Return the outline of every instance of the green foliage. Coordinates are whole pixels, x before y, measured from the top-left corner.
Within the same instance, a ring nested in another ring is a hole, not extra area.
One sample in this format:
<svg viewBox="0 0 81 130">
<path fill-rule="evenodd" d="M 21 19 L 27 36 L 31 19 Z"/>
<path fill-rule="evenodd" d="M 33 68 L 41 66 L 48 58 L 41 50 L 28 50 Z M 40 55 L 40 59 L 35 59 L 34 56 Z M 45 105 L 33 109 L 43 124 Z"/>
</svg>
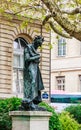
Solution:
<svg viewBox="0 0 81 130">
<path fill-rule="evenodd" d="M 11 130 L 11 117 L 10 117 L 8 112 L 4 113 L 0 113 L 0 129 L 3 130 Z"/>
<path fill-rule="evenodd" d="M 49 124 L 49 130 L 79 130 L 81 129 L 81 125 L 80 127 L 77 122 L 66 112 L 64 112 L 58 115 L 54 110 L 54 108 L 53 108 L 46 103 L 45 102 L 41 102 L 39 105 L 46 108 L 47 110 L 48 111 L 52 113 L 52 116 L 50 117 Z M 21 99 L 14 97 L 13 98 L 1 99 L 0 100 L 0 130 L 11 130 L 11 117 L 9 115 L 9 111 L 18 110 L 19 107 L 21 103 Z M 79 107 L 81 106 L 77 106 Z M 81 109 L 81 108 L 78 108 L 80 109 Z M 80 114 L 79 112 L 78 114 Z M 73 109 L 72 110 L 73 112 Z"/>
<path fill-rule="evenodd" d="M 40 103 L 39 105 L 46 108 L 46 110 L 52 113 L 52 116 L 50 117 L 49 124 L 49 130 L 61 130 L 61 126 L 58 116 L 54 110 L 54 108 L 53 108 L 46 103 L 44 102 Z"/>
<path fill-rule="evenodd" d="M 72 105 L 68 107 L 64 110 L 68 111 L 71 115 L 72 114 L 76 121 L 81 124 L 81 105 L 77 105 L 75 106 L 76 105 Z"/>
<path fill-rule="evenodd" d="M 49 49 L 52 49 L 53 47 L 54 46 L 50 43 L 47 45 L 49 45 Z"/>
<path fill-rule="evenodd" d="M 52 28 L 54 32 L 62 36 L 68 38 L 72 38 L 69 36 L 74 36 L 76 39 L 81 40 L 81 38 L 78 36 L 77 36 L 80 32 L 79 27 L 81 23 L 81 15 L 80 10 L 81 0 L 70 0 L 70 3 L 69 0 L 56 0 L 52 1 L 48 0 L 15 0 L 0 0 L 0 14 L 6 18 L 11 22 L 12 18 L 13 20 L 16 15 L 18 19 L 23 21 L 21 27 L 23 29 L 27 26 L 28 26 L 28 22 L 32 23 L 31 20 L 32 19 L 34 23 L 34 21 L 35 19 L 41 21 L 40 23 L 44 23 L 43 25 L 46 29 L 48 32 L 50 28 Z M 24 17 L 27 19 L 27 23 L 24 18 L 23 20 Z M 52 48 L 52 45 L 50 45 L 50 48 Z M 77 31 L 74 30 L 75 27 Z M 74 33 L 70 33 L 74 31 Z M 22 15 L 23 17 L 24 15 L 23 19 L 22 17 Z M 49 2 L 49 7 L 48 5 Z M 59 5 L 59 10 L 58 8 Z M 44 26 L 46 25 L 47 27 Z M 77 35 L 74 35 L 75 34 Z"/>
<path fill-rule="evenodd" d="M 0 130 L 11 130 L 11 117 L 9 115 L 9 111 L 18 110 L 18 108 L 21 102 L 21 99 L 13 97 L 14 98 L 0 99 Z"/>
<path fill-rule="evenodd" d="M 5 112 L 3 113 L 8 112 L 14 110 L 18 110 L 19 104 L 20 106 L 21 99 L 14 97 L 10 98 L 2 99 L 0 99 L 0 113 Z"/>
<path fill-rule="evenodd" d="M 76 0 L 78 4 L 81 4 L 81 0 Z"/>
<path fill-rule="evenodd" d="M 28 25 L 28 21 L 26 20 L 27 21 L 23 21 L 21 25 L 21 29 L 23 29 Z"/>
<path fill-rule="evenodd" d="M 70 116 L 68 112 L 62 112 L 59 116 L 60 121 L 62 125 L 62 130 L 79 130 L 79 124 L 71 117 L 73 116 Z"/>
<path fill-rule="evenodd" d="M 0 99 L 0 130 L 11 130 L 11 117 L 9 115 L 9 111 L 18 110 L 18 108 L 21 103 L 21 99 L 13 97 L 14 98 Z M 41 105 L 39 106 L 42 106 L 46 108 L 49 112 L 52 112 L 52 116 L 51 116 L 49 124 L 50 124 L 49 127 L 50 127 L 49 130 L 61 130 L 61 125 L 59 121 L 58 115 L 55 113 L 54 108 L 53 108 L 47 104 L 43 102 L 39 104 Z"/>
</svg>

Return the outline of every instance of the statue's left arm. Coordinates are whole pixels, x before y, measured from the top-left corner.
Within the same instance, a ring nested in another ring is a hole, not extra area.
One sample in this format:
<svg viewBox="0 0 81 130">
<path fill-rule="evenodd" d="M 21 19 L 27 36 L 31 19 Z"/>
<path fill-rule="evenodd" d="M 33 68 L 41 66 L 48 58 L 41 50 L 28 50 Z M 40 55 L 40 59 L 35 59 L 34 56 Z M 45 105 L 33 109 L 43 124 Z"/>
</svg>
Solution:
<svg viewBox="0 0 81 130">
<path fill-rule="evenodd" d="M 27 66 L 28 62 L 34 61 L 32 62 L 39 62 L 40 56 L 40 54 L 31 55 L 29 51 L 29 48 L 25 48 L 24 55 L 25 64 L 26 64 Z"/>
</svg>

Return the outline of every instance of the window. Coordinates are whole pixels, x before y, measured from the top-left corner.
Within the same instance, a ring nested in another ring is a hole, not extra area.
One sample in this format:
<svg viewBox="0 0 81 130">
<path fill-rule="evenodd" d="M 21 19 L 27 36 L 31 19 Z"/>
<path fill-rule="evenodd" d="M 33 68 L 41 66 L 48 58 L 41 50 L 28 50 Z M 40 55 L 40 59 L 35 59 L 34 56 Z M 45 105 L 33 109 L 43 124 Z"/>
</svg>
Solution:
<svg viewBox="0 0 81 130">
<path fill-rule="evenodd" d="M 58 41 L 58 56 L 65 56 L 66 54 L 66 42 L 65 38 L 63 38 L 61 37 Z"/>
<path fill-rule="evenodd" d="M 79 89 L 81 93 L 81 75 L 79 75 L 80 87 L 80 89 Z"/>
<path fill-rule="evenodd" d="M 81 54 L 81 41 L 80 43 L 80 56 Z"/>
<path fill-rule="evenodd" d="M 65 77 L 63 76 L 61 77 L 56 77 L 57 85 L 57 89 L 60 90 L 65 90 Z"/>
<path fill-rule="evenodd" d="M 24 61 L 23 63 L 24 59 L 24 54 L 23 56 L 24 51 L 24 47 L 25 47 L 27 43 L 24 39 L 19 37 L 20 38 L 15 39 L 14 43 L 13 44 L 14 51 L 13 54 L 13 93 L 20 94 L 24 93 L 23 92 L 23 65 Z"/>
</svg>

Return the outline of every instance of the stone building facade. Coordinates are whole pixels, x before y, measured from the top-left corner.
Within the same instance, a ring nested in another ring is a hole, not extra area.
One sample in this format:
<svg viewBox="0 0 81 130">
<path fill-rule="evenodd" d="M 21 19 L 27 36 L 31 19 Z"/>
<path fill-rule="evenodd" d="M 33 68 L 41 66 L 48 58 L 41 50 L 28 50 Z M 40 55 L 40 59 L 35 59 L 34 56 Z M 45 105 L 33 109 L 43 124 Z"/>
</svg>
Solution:
<svg viewBox="0 0 81 130">
<path fill-rule="evenodd" d="M 50 68 L 51 64 L 50 59 L 51 54 L 50 51 L 49 46 L 46 45 L 50 43 L 51 39 L 50 34 L 50 32 L 47 32 L 43 26 L 42 28 L 41 22 L 37 21 L 37 20 L 32 23 L 28 23 L 27 27 L 23 28 L 21 28 L 21 24 L 22 20 L 18 20 L 17 18 L 12 19 L 14 20 L 9 21 L 5 18 L 4 17 L 0 17 L 0 97 L 7 97 L 16 96 L 18 97 L 22 95 L 22 91 L 20 91 L 20 88 L 19 83 L 17 86 L 18 79 L 15 78 L 15 81 L 14 81 L 13 80 L 14 74 L 15 76 L 14 69 L 14 42 L 17 42 L 15 41 L 19 39 L 17 38 L 21 38 L 25 40 L 29 43 L 32 43 L 33 38 L 37 35 L 42 35 L 44 38 L 44 43 L 43 48 L 41 51 L 39 48 L 39 52 L 41 55 L 40 69 L 41 71 L 44 84 L 45 89 L 44 90 L 43 92 L 47 92 L 49 95 L 50 91 Z M 20 53 L 18 52 L 16 56 L 18 56 L 18 55 L 22 53 Z M 15 62 L 17 62 L 17 57 L 16 57 Z M 15 82 L 15 86 L 16 85 L 14 88 L 14 83 L 12 82 Z M 19 80 L 21 80 L 20 78 Z M 22 88 L 22 85 L 21 86 Z"/>
<path fill-rule="evenodd" d="M 51 68 L 51 88 L 52 92 L 54 90 L 63 90 L 70 93 L 73 92 L 81 92 L 81 42 L 73 38 L 71 39 L 66 39 L 62 37 L 59 36 L 59 37 L 54 33 L 52 33 L 52 38 L 53 48 L 51 52 L 51 62 L 52 60 L 51 65 L 52 65 Z"/>
</svg>

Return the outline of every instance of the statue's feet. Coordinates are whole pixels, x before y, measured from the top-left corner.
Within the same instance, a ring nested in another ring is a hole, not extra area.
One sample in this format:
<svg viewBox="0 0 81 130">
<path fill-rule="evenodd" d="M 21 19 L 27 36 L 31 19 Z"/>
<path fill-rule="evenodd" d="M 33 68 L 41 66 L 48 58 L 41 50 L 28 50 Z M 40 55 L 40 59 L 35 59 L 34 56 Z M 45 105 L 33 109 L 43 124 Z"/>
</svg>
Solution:
<svg viewBox="0 0 81 130">
<path fill-rule="evenodd" d="M 43 107 L 38 106 L 37 104 L 35 110 L 36 111 L 47 111 L 47 109 Z"/>
<path fill-rule="evenodd" d="M 20 105 L 19 110 L 30 111 L 36 110 L 35 109 L 35 104 L 29 99 L 24 99 L 26 98 L 22 99 L 21 106 Z"/>
<path fill-rule="evenodd" d="M 23 106 L 19 106 L 19 111 L 24 111 L 24 107 Z"/>
<path fill-rule="evenodd" d="M 36 107 L 34 103 L 32 101 L 29 105 L 30 110 L 33 111 L 37 108 Z"/>
<path fill-rule="evenodd" d="M 19 110 L 28 111 L 46 111 L 46 108 L 42 107 L 39 106 L 34 104 L 33 101 L 32 101 L 28 99 L 23 99 L 20 107 L 19 106 Z"/>
</svg>

